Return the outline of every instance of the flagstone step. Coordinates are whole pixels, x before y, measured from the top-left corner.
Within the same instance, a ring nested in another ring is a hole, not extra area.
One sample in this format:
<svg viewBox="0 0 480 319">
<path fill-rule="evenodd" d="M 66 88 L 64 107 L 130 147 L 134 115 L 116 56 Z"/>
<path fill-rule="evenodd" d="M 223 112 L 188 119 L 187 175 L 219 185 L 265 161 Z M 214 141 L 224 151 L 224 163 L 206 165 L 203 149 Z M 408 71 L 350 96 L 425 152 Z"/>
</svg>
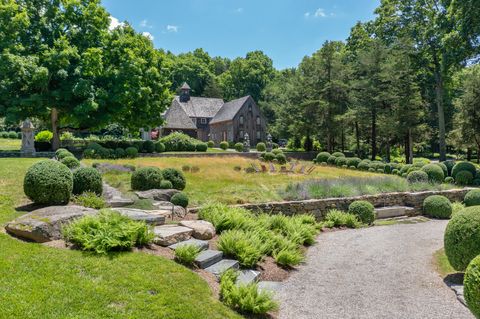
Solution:
<svg viewBox="0 0 480 319">
<path fill-rule="evenodd" d="M 260 281 L 258 284 L 258 288 L 260 291 L 264 291 L 269 292 L 275 294 L 279 291 L 282 285 L 282 283 L 281 282 L 271 281 Z"/>
<path fill-rule="evenodd" d="M 237 278 L 236 284 L 239 285 L 247 285 L 252 283 L 257 282 L 258 279 L 260 275 L 260 272 L 254 270 L 248 269 L 246 270 L 241 270 Z"/>
<path fill-rule="evenodd" d="M 376 217 L 377 219 L 381 219 L 397 217 L 410 215 L 413 213 L 414 209 L 415 208 L 403 206 L 391 206 L 389 207 L 385 207 L 377 208 L 375 209 Z"/>
<path fill-rule="evenodd" d="M 193 230 L 189 228 L 175 225 L 163 225 L 161 226 L 154 227 L 153 231 L 155 236 L 154 239 L 154 243 L 163 246 L 168 246 L 190 239 L 192 234 Z"/>
<path fill-rule="evenodd" d="M 199 268 L 204 269 L 213 265 L 221 261 L 223 257 L 223 252 L 215 250 L 204 250 L 199 254 L 195 260 L 195 263 Z"/>
<path fill-rule="evenodd" d="M 181 246 L 188 245 L 193 245 L 197 247 L 203 251 L 208 249 L 209 245 L 208 241 L 200 240 L 192 238 L 185 241 L 182 241 L 172 245 L 168 246 L 170 249 L 174 250 L 179 247 Z"/>
<path fill-rule="evenodd" d="M 238 261 L 229 259 L 222 259 L 222 260 L 204 269 L 207 271 L 213 274 L 219 279 L 220 275 L 224 272 L 229 269 L 239 269 L 239 265 Z"/>
</svg>

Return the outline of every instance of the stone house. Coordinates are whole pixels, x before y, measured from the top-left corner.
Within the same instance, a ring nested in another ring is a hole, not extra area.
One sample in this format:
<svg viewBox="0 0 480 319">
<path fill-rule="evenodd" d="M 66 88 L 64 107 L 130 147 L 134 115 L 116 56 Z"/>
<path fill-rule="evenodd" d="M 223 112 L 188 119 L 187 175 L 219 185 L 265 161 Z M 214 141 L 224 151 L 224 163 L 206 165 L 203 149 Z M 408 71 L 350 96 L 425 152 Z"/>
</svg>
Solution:
<svg viewBox="0 0 480 319">
<path fill-rule="evenodd" d="M 255 101 L 249 95 L 226 103 L 221 99 L 216 98 L 194 97 L 190 96 L 190 87 L 185 82 L 181 88 L 181 92 L 179 96 L 175 96 L 170 107 L 164 115 L 166 124 L 161 128 L 161 134 L 166 135 L 176 131 L 180 131 L 193 137 L 203 141 L 213 140 L 217 144 L 223 141 L 234 142 L 243 142 L 245 133 L 248 133 L 251 145 L 255 145 L 261 141 L 265 141 L 266 137 L 266 121 Z"/>
</svg>

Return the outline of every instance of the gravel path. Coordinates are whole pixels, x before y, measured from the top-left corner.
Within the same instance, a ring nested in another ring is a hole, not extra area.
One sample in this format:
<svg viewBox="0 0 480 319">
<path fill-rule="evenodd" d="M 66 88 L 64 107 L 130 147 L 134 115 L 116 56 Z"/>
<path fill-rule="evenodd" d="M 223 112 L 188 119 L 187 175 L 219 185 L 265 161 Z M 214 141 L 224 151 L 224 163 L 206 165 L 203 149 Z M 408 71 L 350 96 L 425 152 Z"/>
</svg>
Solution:
<svg viewBox="0 0 480 319">
<path fill-rule="evenodd" d="M 303 266 L 286 281 L 278 295 L 281 303 L 280 318 L 290 319 L 315 318 L 344 319 L 353 318 L 424 319 L 428 318 L 437 319 L 467 319 L 474 318 L 467 309 L 456 298 L 455 294 L 444 284 L 442 279 L 433 268 L 433 253 L 443 246 L 443 233 L 448 221 L 429 221 L 422 223 L 372 227 L 358 230 L 348 230 L 321 234 L 316 245 L 310 248 L 307 255 L 307 263 Z"/>
</svg>

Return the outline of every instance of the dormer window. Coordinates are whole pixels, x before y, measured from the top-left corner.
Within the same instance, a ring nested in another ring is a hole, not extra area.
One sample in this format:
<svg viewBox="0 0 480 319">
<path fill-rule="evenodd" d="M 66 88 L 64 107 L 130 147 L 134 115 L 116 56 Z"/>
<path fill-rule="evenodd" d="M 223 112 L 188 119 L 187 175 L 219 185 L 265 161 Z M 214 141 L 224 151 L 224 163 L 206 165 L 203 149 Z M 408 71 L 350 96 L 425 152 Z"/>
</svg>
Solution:
<svg viewBox="0 0 480 319">
<path fill-rule="evenodd" d="M 205 118 L 201 118 L 200 121 L 201 124 L 207 124 L 207 119 Z"/>
</svg>

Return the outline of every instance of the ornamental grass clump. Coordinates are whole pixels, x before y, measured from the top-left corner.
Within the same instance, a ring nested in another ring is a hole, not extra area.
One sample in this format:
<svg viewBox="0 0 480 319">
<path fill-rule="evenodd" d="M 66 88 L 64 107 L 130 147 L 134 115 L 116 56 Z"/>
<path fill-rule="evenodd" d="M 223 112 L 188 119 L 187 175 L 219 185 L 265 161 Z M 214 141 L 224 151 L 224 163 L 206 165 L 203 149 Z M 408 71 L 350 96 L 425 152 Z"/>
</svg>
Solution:
<svg viewBox="0 0 480 319">
<path fill-rule="evenodd" d="M 201 250 L 198 246 L 191 244 L 184 244 L 186 245 L 181 245 L 175 249 L 175 260 L 180 263 L 186 266 L 191 267 L 194 265 L 195 260 L 199 254 L 200 254 Z"/>
<path fill-rule="evenodd" d="M 109 210 L 102 210 L 96 215 L 91 215 L 83 217 L 67 225 L 63 230 L 63 235 L 67 241 L 76 245 L 81 249 L 87 251 L 92 251 L 99 254 L 106 254 L 112 251 L 120 251 L 129 250 L 136 246 L 144 246 L 152 242 L 154 235 L 144 221 L 134 221 L 127 217 L 117 212 Z"/>
</svg>

